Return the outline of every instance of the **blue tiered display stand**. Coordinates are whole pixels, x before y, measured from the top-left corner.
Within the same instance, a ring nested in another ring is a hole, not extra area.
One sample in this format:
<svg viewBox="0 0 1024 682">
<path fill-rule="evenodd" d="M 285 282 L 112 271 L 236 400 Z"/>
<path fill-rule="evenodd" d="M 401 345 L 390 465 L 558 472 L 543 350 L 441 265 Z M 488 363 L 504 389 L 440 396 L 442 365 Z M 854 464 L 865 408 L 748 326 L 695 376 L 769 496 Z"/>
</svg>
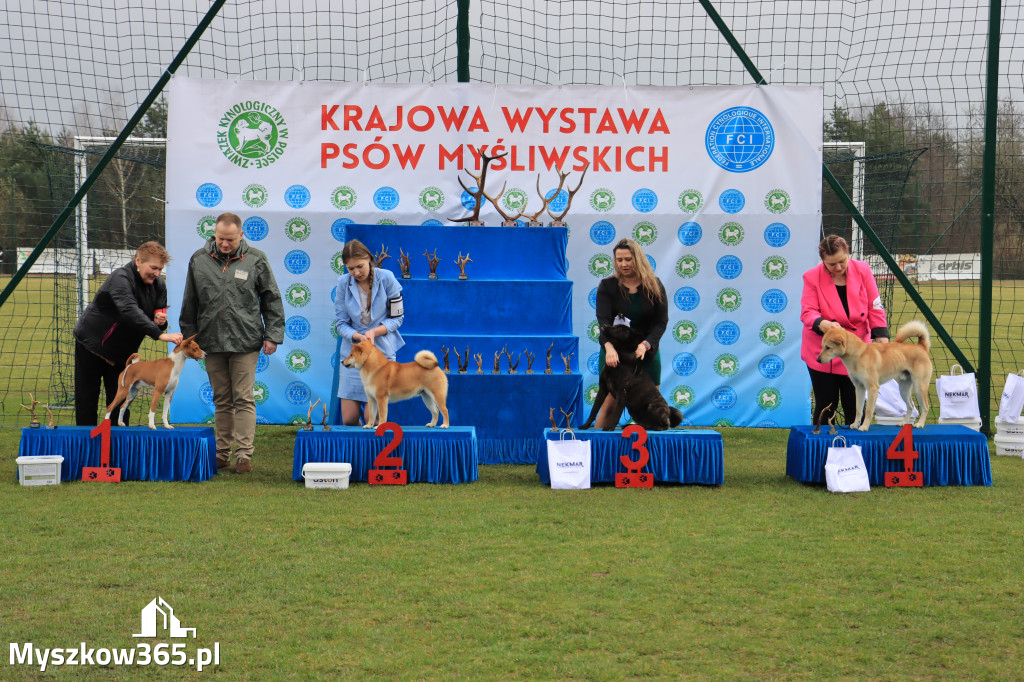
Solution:
<svg viewBox="0 0 1024 682">
<path fill-rule="evenodd" d="M 579 420 L 583 407 L 578 340 L 572 333 L 571 283 L 567 277 L 567 228 L 437 226 L 349 225 L 345 239 L 358 239 L 376 254 L 385 249 L 390 256 L 382 265 L 396 274 L 403 288 L 405 319 L 400 331 L 407 344 L 396 354 L 399 362 L 411 362 L 417 350 L 428 349 L 444 362 L 442 347 L 449 348 L 449 390 L 447 404 L 452 425 L 475 426 L 481 464 L 535 464 L 544 446 L 543 429 L 548 424 L 551 407 L 561 420 L 560 408 Z M 388 419 L 403 426 L 424 425 L 430 414 L 419 398 L 389 405 Z M 470 356 L 482 355 L 481 373 L 471 356 L 466 374 L 459 374 L 455 350 L 464 355 L 468 346 Z M 495 353 L 507 347 L 514 361 L 520 357 L 516 374 L 510 374 L 507 356 L 500 356 L 500 374 L 493 374 Z M 429 279 L 429 263 L 423 252 L 435 253 L 439 259 L 436 281 Z M 411 279 L 401 279 L 400 249 L 409 255 Z M 466 266 L 467 280 L 458 280 L 460 271 L 455 261 L 460 254 L 472 259 Z M 532 374 L 527 374 L 526 350 L 535 355 Z M 551 344 L 551 374 L 545 374 L 547 350 Z M 561 356 L 571 354 L 569 375 Z"/>
</svg>

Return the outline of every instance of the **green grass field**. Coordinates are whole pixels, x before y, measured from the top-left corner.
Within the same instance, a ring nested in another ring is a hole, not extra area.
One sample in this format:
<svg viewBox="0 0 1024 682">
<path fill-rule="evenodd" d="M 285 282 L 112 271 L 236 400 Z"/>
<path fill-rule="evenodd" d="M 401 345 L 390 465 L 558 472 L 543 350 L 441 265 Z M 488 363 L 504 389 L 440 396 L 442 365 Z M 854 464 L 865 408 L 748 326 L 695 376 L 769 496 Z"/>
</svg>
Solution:
<svg viewBox="0 0 1024 682">
<path fill-rule="evenodd" d="M 0 483 L 0 530 L 5 540 L 0 562 L 0 622 L 8 642 L 42 647 L 135 647 L 140 628 L 140 610 L 158 595 L 172 605 L 183 626 L 198 629 L 188 648 L 220 646 L 217 679 L 804 679 L 1021 679 L 1024 650 L 1019 519 L 1024 480 L 1024 462 L 1017 458 L 992 457 L 994 486 L 875 490 L 843 496 L 784 477 L 786 430 L 725 429 L 725 486 L 666 486 L 648 490 L 551 491 L 540 484 L 532 466 L 485 466 L 476 483 L 454 486 L 419 484 L 393 490 L 354 484 L 348 491 L 308 490 L 291 480 L 293 428 L 260 426 L 253 475 L 222 474 L 205 483 L 64 484 L 40 489 L 17 486 L 12 455 Z M 201 675 L 153 666 L 61 669 L 56 674 L 77 679 L 144 679 Z M 0 678 L 38 679 L 38 667 L 4 664 Z M 3 451 L 16 453 L 20 430 L 0 429 Z"/>
</svg>

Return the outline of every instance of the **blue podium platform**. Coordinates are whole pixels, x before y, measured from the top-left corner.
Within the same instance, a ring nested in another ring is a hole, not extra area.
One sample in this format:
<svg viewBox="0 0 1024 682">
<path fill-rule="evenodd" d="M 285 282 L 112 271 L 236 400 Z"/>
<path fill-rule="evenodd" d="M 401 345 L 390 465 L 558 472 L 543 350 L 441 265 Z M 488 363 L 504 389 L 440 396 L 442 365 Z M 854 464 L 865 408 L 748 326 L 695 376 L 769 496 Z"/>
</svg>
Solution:
<svg viewBox="0 0 1024 682">
<path fill-rule="evenodd" d="M 115 427 L 111 428 L 110 465 L 121 469 L 122 481 L 205 481 L 217 474 L 215 437 L 213 427 L 188 427 L 179 426 L 171 430 L 162 429 L 152 430 L 145 427 Z M 92 427 L 62 426 L 55 429 L 23 428 L 18 456 L 60 455 L 64 457 L 61 473 L 63 482 L 81 480 L 83 467 L 99 467 L 101 463 L 101 436 L 91 437 Z"/>
<path fill-rule="evenodd" d="M 925 486 L 959 485 L 993 485 L 987 436 L 961 425 L 933 425 L 913 430 L 913 449 L 919 453 L 913 468 L 923 474 L 923 481 Z M 828 434 L 827 426 L 819 435 L 812 434 L 813 426 L 792 426 L 787 447 L 786 474 L 801 482 L 825 483 L 824 469 L 828 448 L 836 437 Z M 863 432 L 844 427 L 837 427 L 840 436 L 845 437 L 847 445 L 860 445 L 871 485 L 883 486 L 885 473 L 903 471 L 903 460 L 889 460 L 885 453 L 902 427 L 872 425 L 868 431 Z"/>
<path fill-rule="evenodd" d="M 390 456 L 403 458 L 403 469 L 407 471 L 408 482 L 448 483 L 455 484 L 471 482 L 478 480 L 478 463 L 476 431 L 473 427 L 452 427 L 445 429 L 403 426 L 403 439 Z M 390 430 L 380 436 L 375 435 L 375 430 L 352 426 L 331 426 L 331 431 L 323 431 L 322 427 L 316 426 L 313 431 L 298 430 L 294 448 L 293 480 L 302 481 L 302 468 L 307 462 L 324 463 L 348 463 L 352 465 L 350 480 L 366 482 L 376 457 L 394 437 Z"/>
<path fill-rule="evenodd" d="M 650 455 L 649 463 L 641 471 L 654 474 L 655 484 L 668 483 L 719 485 L 724 483 L 723 443 L 721 434 L 713 430 L 693 429 L 674 429 L 665 431 L 650 431 L 645 445 Z M 625 473 L 629 470 L 621 463 L 620 456 L 625 455 L 636 461 L 638 454 L 631 445 L 637 440 L 637 436 L 623 437 L 621 430 L 605 431 L 574 431 L 576 439 L 591 441 L 591 481 L 614 483 L 616 473 Z M 541 451 L 536 468 L 540 481 L 550 485 L 546 445 Z M 559 441 L 563 434 L 545 428 L 544 441 Z"/>
</svg>

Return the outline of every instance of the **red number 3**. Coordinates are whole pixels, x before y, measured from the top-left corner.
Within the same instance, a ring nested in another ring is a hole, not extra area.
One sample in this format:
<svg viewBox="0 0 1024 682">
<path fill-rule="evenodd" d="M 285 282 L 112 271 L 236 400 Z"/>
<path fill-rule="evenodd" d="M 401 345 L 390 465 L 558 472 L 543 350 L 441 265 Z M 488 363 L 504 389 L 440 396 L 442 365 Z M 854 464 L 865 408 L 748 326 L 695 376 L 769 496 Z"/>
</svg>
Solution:
<svg viewBox="0 0 1024 682">
<path fill-rule="evenodd" d="M 639 453 L 639 459 L 634 461 L 627 455 L 621 455 L 620 460 L 625 467 L 631 471 L 638 471 L 648 464 L 649 458 L 649 453 L 645 445 L 648 435 L 646 431 L 642 426 L 635 424 L 631 424 L 623 428 L 622 437 L 628 438 L 635 433 L 638 436 L 636 440 L 632 442 L 632 449 Z"/>
</svg>

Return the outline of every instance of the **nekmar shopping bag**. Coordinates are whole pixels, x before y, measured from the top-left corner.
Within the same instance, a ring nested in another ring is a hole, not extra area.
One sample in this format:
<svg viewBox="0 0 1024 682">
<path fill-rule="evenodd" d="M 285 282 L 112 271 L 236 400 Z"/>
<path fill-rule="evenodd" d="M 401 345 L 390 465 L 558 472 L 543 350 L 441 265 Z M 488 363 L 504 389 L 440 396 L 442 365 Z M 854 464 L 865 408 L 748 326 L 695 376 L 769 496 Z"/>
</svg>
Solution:
<svg viewBox="0 0 1024 682">
<path fill-rule="evenodd" d="M 547 440 L 547 452 L 551 489 L 589 489 L 591 485 L 591 444 L 589 440 L 578 440 L 571 429 L 566 429 L 561 432 L 560 439 L 556 441 L 552 440 Z M 570 439 L 565 439 L 566 432 L 570 435 Z"/>
<path fill-rule="evenodd" d="M 1000 402 L 999 417 L 1002 421 L 1016 424 L 1024 408 L 1024 370 L 1015 374 L 1008 374 L 1006 380 Z"/>
<path fill-rule="evenodd" d="M 951 367 L 949 375 L 943 375 L 938 377 L 936 384 L 940 408 L 940 419 L 980 419 L 980 414 L 976 378 L 974 373 L 964 373 L 961 365 L 957 364 Z M 960 373 L 955 373 L 958 368 Z"/>
<path fill-rule="evenodd" d="M 907 407 L 900 392 L 898 383 L 893 379 L 880 385 L 877 399 L 875 407 L 875 415 L 890 418 L 905 417 Z M 919 411 L 916 406 L 913 407 L 911 419 L 916 419 L 919 415 Z"/>
<path fill-rule="evenodd" d="M 847 446 L 846 439 L 841 436 L 836 436 L 828 449 L 825 470 L 827 489 L 832 492 L 863 492 L 870 491 L 869 479 L 863 457 L 860 445 Z M 835 445 L 838 440 L 842 440 L 843 446 Z"/>
</svg>

